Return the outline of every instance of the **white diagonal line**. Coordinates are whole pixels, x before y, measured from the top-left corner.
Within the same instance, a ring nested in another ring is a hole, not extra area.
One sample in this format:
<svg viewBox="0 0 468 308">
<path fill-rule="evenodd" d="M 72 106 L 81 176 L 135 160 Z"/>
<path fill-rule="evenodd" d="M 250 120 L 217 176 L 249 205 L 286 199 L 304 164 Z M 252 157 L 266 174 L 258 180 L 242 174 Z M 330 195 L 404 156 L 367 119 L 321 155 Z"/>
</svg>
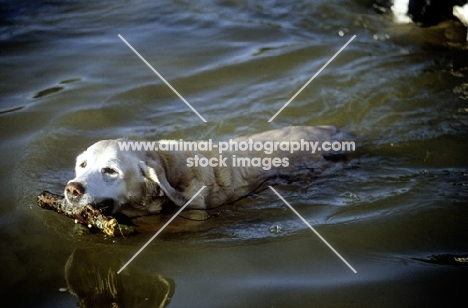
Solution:
<svg viewBox="0 0 468 308">
<path fill-rule="evenodd" d="M 357 271 L 339 254 L 322 236 L 300 215 L 283 197 L 271 186 L 268 187 L 288 206 L 305 224 L 323 241 L 340 259 L 355 273 L 357 273 Z"/>
<path fill-rule="evenodd" d="M 156 234 L 147 241 L 147 243 L 142 246 L 134 255 L 116 274 L 120 274 L 136 257 L 138 255 L 159 235 L 186 207 L 190 204 L 197 195 L 201 193 L 201 191 L 207 186 L 203 186 L 203 187 L 199 189 L 195 195 L 181 207 L 177 213 L 173 215 L 173 217 L 166 222 Z"/>
<path fill-rule="evenodd" d="M 305 89 L 322 71 L 324 69 L 345 49 L 351 42 L 356 36 L 355 34 L 338 52 L 336 52 L 334 56 L 324 64 L 320 70 L 308 80 L 308 82 L 301 88 L 296 93 L 292 98 L 287 102 L 285 104 L 268 122 L 272 122 L 275 117 L 285 108 L 289 105 L 289 103 Z"/>
<path fill-rule="evenodd" d="M 136 54 L 153 72 L 177 95 L 178 95 L 181 100 L 199 117 L 203 122 L 208 122 L 195 110 L 197 109 L 193 108 L 191 104 L 187 102 L 181 94 L 179 94 L 177 90 L 170 85 L 168 81 L 157 71 L 150 65 L 150 63 L 145 60 L 120 34 L 117 36 Z"/>
</svg>

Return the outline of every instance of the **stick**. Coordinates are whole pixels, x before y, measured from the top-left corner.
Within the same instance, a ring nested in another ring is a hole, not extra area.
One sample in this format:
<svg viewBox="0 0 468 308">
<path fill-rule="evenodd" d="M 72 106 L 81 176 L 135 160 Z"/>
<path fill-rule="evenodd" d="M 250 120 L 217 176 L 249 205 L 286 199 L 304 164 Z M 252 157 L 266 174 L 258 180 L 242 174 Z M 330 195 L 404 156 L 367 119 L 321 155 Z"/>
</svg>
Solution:
<svg viewBox="0 0 468 308">
<path fill-rule="evenodd" d="M 57 213 L 62 214 L 73 219 L 77 222 L 88 226 L 89 228 L 94 227 L 110 237 L 114 237 L 120 229 L 116 218 L 104 216 L 101 211 L 89 204 L 85 206 L 70 206 L 66 201 L 64 197 L 59 195 L 54 194 L 44 190 L 37 198 L 37 202 L 38 206 L 44 209 L 56 211 Z"/>
</svg>

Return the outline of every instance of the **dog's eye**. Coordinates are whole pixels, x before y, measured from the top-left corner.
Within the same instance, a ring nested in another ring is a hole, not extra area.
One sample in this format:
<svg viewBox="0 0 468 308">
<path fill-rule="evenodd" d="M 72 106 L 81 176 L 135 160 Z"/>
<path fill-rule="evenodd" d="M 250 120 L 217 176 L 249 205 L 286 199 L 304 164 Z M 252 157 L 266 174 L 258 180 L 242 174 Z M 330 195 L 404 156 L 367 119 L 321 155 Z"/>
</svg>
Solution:
<svg viewBox="0 0 468 308">
<path fill-rule="evenodd" d="M 109 167 L 106 167 L 101 169 L 101 173 L 111 175 L 117 175 L 118 172 L 114 169 Z"/>
<path fill-rule="evenodd" d="M 80 164 L 79 165 L 80 168 L 85 168 L 87 166 L 87 162 L 85 161 L 84 161 Z"/>
</svg>

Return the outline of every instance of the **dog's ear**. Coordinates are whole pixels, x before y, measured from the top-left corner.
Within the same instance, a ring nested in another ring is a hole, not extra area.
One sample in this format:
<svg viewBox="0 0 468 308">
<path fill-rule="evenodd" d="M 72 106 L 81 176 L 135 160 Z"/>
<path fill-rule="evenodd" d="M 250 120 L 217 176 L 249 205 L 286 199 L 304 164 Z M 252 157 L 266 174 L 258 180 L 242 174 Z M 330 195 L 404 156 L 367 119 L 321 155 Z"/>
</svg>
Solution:
<svg viewBox="0 0 468 308">
<path fill-rule="evenodd" d="M 139 166 L 143 174 L 147 179 L 156 184 L 160 186 L 160 187 L 171 201 L 178 206 L 183 206 L 187 201 L 183 195 L 178 191 L 171 186 L 166 177 L 166 172 L 160 164 L 153 160 L 150 160 L 151 165 L 146 163 L 142 161 L 139 162 Z"/>
</svg>

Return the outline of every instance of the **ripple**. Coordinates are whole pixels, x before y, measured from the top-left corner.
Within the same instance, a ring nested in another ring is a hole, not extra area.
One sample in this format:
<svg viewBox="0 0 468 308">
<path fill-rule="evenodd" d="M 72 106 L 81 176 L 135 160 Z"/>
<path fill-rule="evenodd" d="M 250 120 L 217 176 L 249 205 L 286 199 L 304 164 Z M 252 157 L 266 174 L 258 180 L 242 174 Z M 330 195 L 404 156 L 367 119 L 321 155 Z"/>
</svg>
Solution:
<svg viewBox="0 0 468 308">
<path fill-rule="evenodd" d="M 26 107 L 22 106 L 18 106 L 20 107 L 14 107 L 10 109 L 2 110 L 0 110 L 0 114 L 4 114 L 11 113 L 21 110 Z"/>
<path fill-rule="evenodd" d="M 36 93 L 33 97 L 34 98 L 41 98 L 49 95 L 54 94 L 63 90 L 64 88 L 65 87 L 58 86 L 54 86 L 40 91 Z"/>
</svg>

